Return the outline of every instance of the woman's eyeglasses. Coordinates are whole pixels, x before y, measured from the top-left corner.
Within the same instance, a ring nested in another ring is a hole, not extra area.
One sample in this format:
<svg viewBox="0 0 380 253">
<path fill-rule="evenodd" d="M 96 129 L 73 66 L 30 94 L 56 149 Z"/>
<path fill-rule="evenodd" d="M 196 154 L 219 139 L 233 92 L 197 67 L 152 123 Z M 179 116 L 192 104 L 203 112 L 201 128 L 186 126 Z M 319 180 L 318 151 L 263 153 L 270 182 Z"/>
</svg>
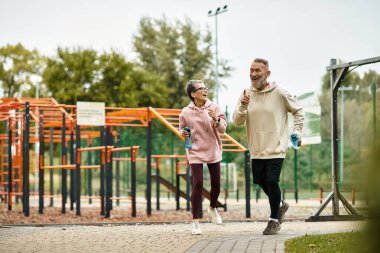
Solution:
<svg viewBox="0 0 380 253">
<path fill-rule="evenodd" d="M 201 88 L 197 88 L 194 92 L 197 92 L 199 90 L 207 92 L 208 91 L 208 87 L 199 87 Z"/>
</svg>

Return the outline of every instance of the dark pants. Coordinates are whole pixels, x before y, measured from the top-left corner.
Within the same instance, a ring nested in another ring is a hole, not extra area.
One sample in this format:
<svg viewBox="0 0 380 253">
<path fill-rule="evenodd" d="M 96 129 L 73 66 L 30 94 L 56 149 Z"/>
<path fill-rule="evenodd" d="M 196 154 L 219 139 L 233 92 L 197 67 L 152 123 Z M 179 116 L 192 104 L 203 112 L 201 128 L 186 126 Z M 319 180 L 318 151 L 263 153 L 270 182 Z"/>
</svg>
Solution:
<svg viewBox="0 0 380 253">
<path fill-rule="evenodd" d="M 200 205 L 202 200 L 203 182 L 203 164 L 190 164 L 192 172 L 193 180 L 191 199 L 192 211 L 193 219 L 197 219 L 200 217 L 199 213 Z M 211 164 L 207 164 L 209 170 L 211 182 L 211 189 L 210 193 L 211 197 L 210 202 L 210 206 L 215 209 L 218 198 L 220 191 L 220 162 Z"/>
<path fill-rule="evenodd" d="M 270 217 L 274 219 L 279 219 L 279 210 L 281 199 L 281 191 L 278 182 L 279 182 L 282 166 L 284 159 L 282 158 L 274 158 L 272 159 L 252 159 L 252 166 L 253 180 L 254 184 L 259 184 L 267 196 L 268 196 L 271 210 L 271 214 Z"/>
</svg>

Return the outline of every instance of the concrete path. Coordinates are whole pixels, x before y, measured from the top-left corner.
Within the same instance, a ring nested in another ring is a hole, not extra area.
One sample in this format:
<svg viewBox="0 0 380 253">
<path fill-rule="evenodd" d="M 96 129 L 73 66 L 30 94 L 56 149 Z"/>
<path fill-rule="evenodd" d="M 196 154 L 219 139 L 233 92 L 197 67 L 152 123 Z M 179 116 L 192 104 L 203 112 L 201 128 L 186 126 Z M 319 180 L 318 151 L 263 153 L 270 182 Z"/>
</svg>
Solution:
<svg viewBox="0 0 380 253">
<path fill-rule="evenodd" d="M 317 222 L 309 223 L 301 221 L 283 222 L 279 235 L 263 236 L 262 232 L 266 225 L 266 222 L 235 222 L 227 223 L 224 227 L 206 223 L 201 224 L 203 235 L 193 237 L 190 233 L 190 224 L 132 225 L 80 226 L 45 226 L 41 227 L 21 226 L 0 226 L 0 252 L 89 252 L 93 253 L 98 252 L 104 253 L 119 252 L 244 252 L 284 252 L 284 241 L 291 238 L 308 234 L 330 233 L 348 231 L 357 231 L 363 229 L 364 221 L 336 222 Z"/>
</svg>

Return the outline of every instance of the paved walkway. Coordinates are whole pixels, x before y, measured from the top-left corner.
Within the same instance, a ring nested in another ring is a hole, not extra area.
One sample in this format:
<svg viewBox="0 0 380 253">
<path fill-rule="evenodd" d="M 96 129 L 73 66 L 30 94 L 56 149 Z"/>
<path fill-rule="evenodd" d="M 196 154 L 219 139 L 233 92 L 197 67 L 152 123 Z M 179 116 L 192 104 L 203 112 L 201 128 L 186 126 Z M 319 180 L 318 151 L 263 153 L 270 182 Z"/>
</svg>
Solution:
<svg viewBox="0 0 380 253">
<path fill-rule="evenodd" d="M 361 230 L 364 225 L 364 221 L 346 222 L 317 222 L 309 223 L 301 221 L 284 222 L 280 234 L 271 236 L 263 236 L 262 232 L 266 225 L 266 222 L 235 222 L 227 223 L 224 227 L 206 223 L 201 224 L 203 235 L 193 237 L 190 233 L 190 224 L 132 225 L 80 226 L 55 226 L 33 227 L 12 226 L 0 227 L 0 252 L 100 252 L 104 253 L 119 252 L 244 252 L 284 252 L 284 241 L 291 238 L 307 234 L 330 233 L 356 230 Z"/>
</svg>

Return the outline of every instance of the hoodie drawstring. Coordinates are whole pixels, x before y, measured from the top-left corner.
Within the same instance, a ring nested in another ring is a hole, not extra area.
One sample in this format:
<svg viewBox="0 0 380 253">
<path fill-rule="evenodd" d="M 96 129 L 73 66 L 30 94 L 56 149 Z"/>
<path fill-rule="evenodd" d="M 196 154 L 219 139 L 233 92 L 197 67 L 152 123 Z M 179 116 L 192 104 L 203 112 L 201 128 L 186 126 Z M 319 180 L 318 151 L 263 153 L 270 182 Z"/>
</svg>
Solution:
<svg viewBox="0 0 380 253">
<path fill-rule="evenodd" d="M 192 137 L 194 142 L 195 140 L 195 134 L 196 130 L 195 132 L 196 127 L 195 118 L 195 109 L 196 111 L 195 107 L 191 108 L 193 109 L 193 122 Z M 207 122 L 207 118 L 205 118 L 205 110 L 207 109 L 200 109 L 203 115 L 203 123 L 205 124 L 206 132 L 208 132 L 209 128 Z"/>
<path fill-rule="evenodd" d="M 205 119 L 205 108 L 203 111 L 203 121 L 205 125 L 206 129 L 206 132 L 208 132 L 208 128 L 207 119 Z"/>
</svg>

